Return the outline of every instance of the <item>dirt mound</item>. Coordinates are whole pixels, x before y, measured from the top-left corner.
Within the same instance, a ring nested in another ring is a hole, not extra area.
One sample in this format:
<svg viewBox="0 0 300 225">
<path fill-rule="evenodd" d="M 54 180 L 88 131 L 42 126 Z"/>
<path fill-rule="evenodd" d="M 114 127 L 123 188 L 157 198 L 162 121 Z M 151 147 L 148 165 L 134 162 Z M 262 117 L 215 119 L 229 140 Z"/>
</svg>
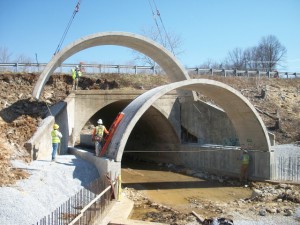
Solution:
<svg viewBox="0 0 300 225">
<path fill-rule="evenodd" d="M 0 127 L 3 132 L 0 135 L 0 173 L 1 177 L 0 186 L 12 184 L 19 179 L 26 178 L 27 173 L 12 168 L 10 162 L 12 159 L 21 159 L 28 162 L 31 157 L 24 147 L 24 143 L 31 138 L 40 122 L 48 112 L 48 107 L 64 99 L 70 93 L 72 86 L 72 79 L 70 75 L 61 74 L 51 76 L 44 88 L 42 95 L 39 102 L 32 98 L 32 90 L 38 78 L 36 74 L 3 74 L 0 74 Z M 232 77 L 225 78 L 223 77 L 211 76 L 206 78 L 218 80 L 227 84 L 240 91 L 244 96 L 248 98 L 257 109 L 269 130 L 273 132 L 276 136 L 276 142 L 281 144 L 294 142 L 300 140 L 300 79 L 275 79 Z M 167 83 L 165 76 L 153 75 L 129 75 L 107 74 L 84 76 L 80 78 L 79 89 L 87 90 L 96 89 L 109 89 L 118 88 L 126 90 L 129 89 L 149 89 Z"/>
</svg>

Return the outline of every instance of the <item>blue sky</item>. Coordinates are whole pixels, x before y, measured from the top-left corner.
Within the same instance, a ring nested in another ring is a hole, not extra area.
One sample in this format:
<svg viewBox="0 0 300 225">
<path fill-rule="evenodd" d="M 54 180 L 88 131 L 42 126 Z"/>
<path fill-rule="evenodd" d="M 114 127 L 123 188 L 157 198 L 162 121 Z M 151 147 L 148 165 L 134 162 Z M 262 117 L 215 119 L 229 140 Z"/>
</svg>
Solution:
<svg viewBox="0 0 300 225">
<path fill-rule="evenodd" d="M 300 72 L 300 0 L 185 0 L 155 0 L 166 30 L 179 36 L 182 40 L 181 49 L 185 52 L 177 57 L 185 67 L 196 67 L 209 60 L 220 62 L 235 48 L 243 49 L 257 45 L 263 36 L 274 35 L 287 50 L 286 68 L 277 68 L 281 71 Z M 40 63 L 48 63 L 52 57 L 67 26 L 78 0 L 0 0 L 0 47 L 7 48 L 11 54 L 12 61 L 20 55 L 30 57 L 35 63 L 35 53 Z M 74 19 L 61 48 L 82 37 L 99 32 L 114 31 L 124 31 L 143 35 L 143 30 L 148 30 L 156 27 L 149 2 L 153 5 L 153 0 L 81 0 L 80 8 Z M 125 64 L 133 61 L 132 49 L 116 46 L 101 46 L 88 49 L 78 53 L 69 58 L 66 62 L 77 63 L 81 61 L 88 63 L 117 64 Z"/>
</svg>

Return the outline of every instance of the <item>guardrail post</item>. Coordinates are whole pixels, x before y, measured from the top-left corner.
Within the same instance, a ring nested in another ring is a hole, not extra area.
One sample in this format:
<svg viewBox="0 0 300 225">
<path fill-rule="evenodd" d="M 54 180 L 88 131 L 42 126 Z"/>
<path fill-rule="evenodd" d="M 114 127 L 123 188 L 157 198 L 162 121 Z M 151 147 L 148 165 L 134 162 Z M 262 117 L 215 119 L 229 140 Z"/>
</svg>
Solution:
<svg viewBox="0 0 300 225">
<path fill-rule="evenodd" d="M 226 76 L 226 70 L 224 69 L 222 69 L 222 73 L 224 76 L 225 78 Z"/>
<path fill-rule="evenodd" d="M 237 69 L 234 69 L 234 75 L 237 76 Z"/>
<path fill-rule="evenodd" d="M 135 74 L 136 76 L 137 74 L 137 66 L 134 66 Z"/>
<path fill-rule="evenodd" d="M 210 69 L 211 76 L 213 76 L 213 69 Z"/>
</svg>

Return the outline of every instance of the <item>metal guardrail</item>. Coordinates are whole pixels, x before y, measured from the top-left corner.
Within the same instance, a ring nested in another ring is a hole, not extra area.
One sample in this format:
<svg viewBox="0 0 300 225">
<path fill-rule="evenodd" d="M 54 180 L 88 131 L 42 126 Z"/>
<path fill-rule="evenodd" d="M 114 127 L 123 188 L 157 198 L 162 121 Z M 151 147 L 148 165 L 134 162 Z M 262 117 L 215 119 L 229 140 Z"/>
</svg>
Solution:
<svg viewBox="0 0 300 225">
<path fill-rule="evenodd" d="M 273 71 L 246 70 L 230 69 L 232 70 L 218 69 L 206 69 L 195 67 L 193 68 L 186 68 L 189 74 L 194 75 L 212 75 L 226 76 L 245 76 L 249 77 L 254 76 L 265 76 L 269 78 L 300 78 L 300 72 Z M 104 64 L 82 64 L 86 74 L 117 73 L 137 74 L 141 72 L 151 74 L 157 74 L 160 69 L 153 66 L 122 65 Z M 47 63 L 0 63 L 0 72 L 6 72 L 4 71 L 13 72 L 35 72 L 40 73 L 46 67 Z M 53 72 L 58 73 L 70 73 L 70 68 L 74 68 L 77 64 L 69 64 L 65 63 L 67 64 L 62 64 Z"/>
<path fill-rule="evenodd" d="M 93 224 L 101 219 L 104 215 L 105 211 L 111 203 L 112 199 L 112 192 L 115 196 L 119 191 L 119 184 L 120 180 L 117 179 L 108 185 L 107 184 L 104 179 L 99 178 L 94 181 L 87 187 L 81 189 L 78 193 L 73 196 L 68 200 L 47 216 L 43 217 L 39 222 L 35 223 L 35 225 L 75 225 L 82 225 Z"/>
<path fill-rule="evenodd" d="M 118 73 L 133 73 L 138 74 L 139 71 L 147 72 L 153 74 L 157 73 L 156 72 L 156 68 L 153 66 L 148 66 L 126 65 L 122 65 L 102 64 L 83 64 L 84 72 L 88 74 L 95 73 L 113 73 L 111 72 Z M 19 72 L 42 72 L 42 70 L 46 67 L 47 63 L 0 63 L 0 71 Z M 54 72 L 58 73 L 58 72 L 62 73 L 63 72 L 70 73 L 70 69 L 75 67 L 75 66 L 79 64 L 61 64 Z"/>
</svg>

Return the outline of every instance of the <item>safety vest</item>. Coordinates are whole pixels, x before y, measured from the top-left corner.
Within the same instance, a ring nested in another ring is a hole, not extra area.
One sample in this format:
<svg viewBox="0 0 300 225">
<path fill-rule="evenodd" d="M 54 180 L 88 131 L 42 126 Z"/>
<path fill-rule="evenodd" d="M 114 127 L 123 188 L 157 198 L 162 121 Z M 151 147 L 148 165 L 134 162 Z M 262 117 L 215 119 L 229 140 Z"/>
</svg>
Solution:
<svg viewBox="0 0 300 225">
<path fill-rule="evenodd" d="M 78 78 L 82 75 L 81 71 L 78 70 L 77 72 L 75 69 L 70 70 L 72 71 L 72 78 L 74 79 Z"/>
<path fill-rule="evenodd" d="M 52 143 L 60 143 L 60 139 L 56 132 L 56 130 L 52 130 L 51 134 L 52 138 Z"/>
<path fill-rule="evenodd" d="M 95 135 L 101 137 L 103 136 L 104 130 L 104 126 L 102 125 L 98 125 L 100 126 L 96 126 L 96 130 Z"/>
<path fill-rule="evenodd" d="M 242 156 L 242 164 L 245 165 L 249 164 L 250 157 L 248 156 L 250 155 L 244 154 Z"/>
</svg>

